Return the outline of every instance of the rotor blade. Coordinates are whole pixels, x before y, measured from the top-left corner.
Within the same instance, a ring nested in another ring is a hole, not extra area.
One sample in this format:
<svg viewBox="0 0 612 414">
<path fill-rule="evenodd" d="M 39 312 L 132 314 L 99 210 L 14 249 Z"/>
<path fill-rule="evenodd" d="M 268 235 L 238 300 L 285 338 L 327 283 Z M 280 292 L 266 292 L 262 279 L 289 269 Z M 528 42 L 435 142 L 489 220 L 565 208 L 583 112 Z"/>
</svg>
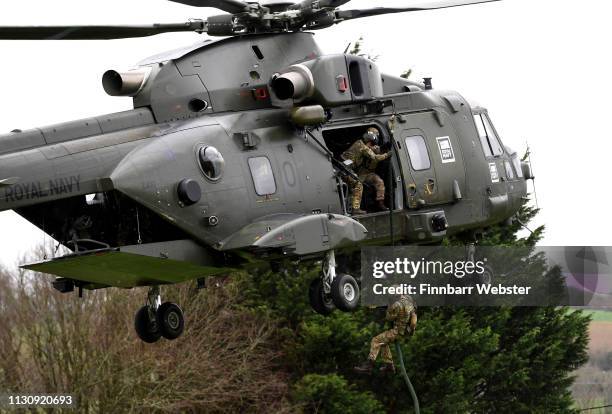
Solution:
<svg viewBox="0 0 612 414">
<path fill-rule="evenodd" d="M 169 32 L 175 32 L 192 31 L 201 32 L 205 31 L 205 23 L 201 20 L 194 20 L 185 23 L 167 24 L 159 24 L 136 26 L 26 26 L 0 26 L 0 40 L 81 40 L 114 39 L 130 38 L 152 36 L 158 34 Z"/>
<path fill-rule="evenodd" d="M 171 1 L 184 4 L 191 6 L 198 7 L 205 7 L 216 8 L 227 12 L 232 14 L 244 12 L 248 7 L 248 3 L 238 0 L 169 0 Z"/>
<path fill-rule="evenodd" d="M 351 1 L 352 0 L 319 0 L 318 8 L 327 8 L 334 9 L 339 7 Z M 312 8 L 313 2 L 312 0 L 304 0 L 297 3 L 289 8 L 296 10 L 303 9 L 308 9 Z M 175 0 L 170 0 L 173 1 Z"/>
<path fill-rule="evenodd" d="M 335 11 L 336 18 L 340 20 L 348 20 L 387 14 L 420 11 L 432 10 L 450 8 L 471 5 L 486 3 L 497 2 L 502 0 L 469 0 L 465 1 L 451 1 L 439 2 L 431 5 L 423 6 L 418 6 L 402 8 L 392 8 L 380 7 L 368 9 L 342 10 Z"/>
</svg>

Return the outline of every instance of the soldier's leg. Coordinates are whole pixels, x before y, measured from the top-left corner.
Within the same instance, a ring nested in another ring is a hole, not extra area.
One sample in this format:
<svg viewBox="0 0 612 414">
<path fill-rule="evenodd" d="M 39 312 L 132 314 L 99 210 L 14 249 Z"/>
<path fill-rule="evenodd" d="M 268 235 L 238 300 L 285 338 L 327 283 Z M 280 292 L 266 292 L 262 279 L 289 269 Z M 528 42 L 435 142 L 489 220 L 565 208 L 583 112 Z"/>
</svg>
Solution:
<svg viewBox="0 0 612 414">
<path fill-rule="evenodd" d="M 372 361 L 376 361 L 380 352 L 381 348 L 384 344 L 385 342 L 381 337 L 384 333 L 379 335 L 372 338 L 370 346 L 370 351 L 368 357 L 368 359 Z"/>
<path fill-rule="evenodd" d="M 384 365 L 381 371 L 389 371 L 394 372 L 395 370 L 389 344 L 395 340 L 398 335 L 397 330 L 393 329 L 384 332 L 378 335 L 371 340 L 370 352 L 366 361 L 361 365 L 354 368 L 356 372 L 364 374 L 370 374 L 375 366 L 375 362 L 382 349 L 382 358 Z"/>
<path fill-rule="evenodd" d="M 352 205 L 352 197 L 354 193 L 355 183 L 355 179 L 348 175 L 346 175 L 342 177 L 342 179 L 347 185 L 349 192 L 348 197 L 350 194 L 351 199 L 350 200 L 350 206 L 347 205 L 347 207 L 351 207 Z"/>
<path fill-rule="evenodd" d="M 377 206 L 378 210 L 386 210 L 386 206 L 384 205 L 385 195 L 385 186 L 384 182 L 378 175 L 374 173 L 369 173 L 364 181 L 366 182 L 374 187 L 376 191 L 376 198 Z"/>
<path fill-rule="evenodd" d="M 352 205 L 353 211 L 361 211 L 360 207 L 361 205 L 362 196 L 363 192 L 363 185 L 360 181 L 353 179 L 352 185 L 351 190 L 352 188 Z"/>
<path fill-rule="evenodd" d="M 382 354 L 381 361 L 383 365 L 380 369 L 380 373 L 395 373 L 396 371 L 394 363 L 393 358 L 389 344 L 388 343 L 383 346 L 382 350 Z"/>
<path fill-rule="evenodd" d="M 380 353 L 381 349 L 383 349 L 383 362 L 392 362 L 392 358 L 391 353 L 389 346 L 390 343 L 394 342 L 397 337 L 397 332 L 395 329 L 391 329 L 380 334 L 373 338 L 371 342 L 370 352 L 368 357 L 371 361 L 375 361 Z"/>
<path fill-rule="evenodd" d="M 383 180 L 378 175 L 374 173 L 369 173 L 364 181 L 371 185 L 375 188 L 376 192 L 376 201 L 385 200 L 385 184 Z"/>
<path fill-rule="evenodd" d="M 342 178 L 348 186 L 350 190 L 351 197 L 350 204 L 354 214 L 356 212 L 360 214 L 363 213 L 360 209 L 360 205 L 361 201 L 363 187 L 362 183 L 357 180 L 351 176 L 347 175 Z"/>
<path fill-rule="evenodd" d="M 387 342 L 386 344 L 384 344 L 381 350 L 381 362 L 391 364 L 393 364 L 393 358 L 390 346 Z"/>
<path fill-rule="evenodd" d="M 399 335 L 397 329 L 393 328 L 395 329 L 390 330 L 386 336 L 387 341 L 384 346 L 382 352 L 382 359 L 381 357 L 382 362 L 387 363 L 393 365 L 393 357 L 391 351 L 390 344 L 395 342 L 398 338 Z"/>
</svg>

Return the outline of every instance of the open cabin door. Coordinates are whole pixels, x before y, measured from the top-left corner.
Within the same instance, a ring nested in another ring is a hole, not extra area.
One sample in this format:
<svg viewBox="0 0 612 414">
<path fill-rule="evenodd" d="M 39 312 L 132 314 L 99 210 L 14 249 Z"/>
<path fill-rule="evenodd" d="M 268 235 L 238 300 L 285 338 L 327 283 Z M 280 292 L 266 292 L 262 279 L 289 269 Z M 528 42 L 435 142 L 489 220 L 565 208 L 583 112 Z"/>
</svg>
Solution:
<svg viewBox="0 0 612 414">
<path fill-rule="evenodd" d="M 379 143 L 384 152 L 390 148 L 391 137 L 388 130 L 381 121 L 374 120 L 370 122 L 352 122 L 326 128 L 322 132 L 322 137 L 326 146 L 337 162 L 342 163 L 342 153 L 350 147 L 356 140 L 360 140 L 367 128 L 377 128 L 380 134 Z M 389 207 L 393 206 L 395 210 L 402 210 L 404 205 L 402 194 L 403 190 L 399 184 L 401 177 L 398 161 L 393 157 L 384 161 L 378 162 L 374 172 L 383 180 L 385 187 L 385 205 Z M 371 184 L 365 184 L 363 192 L 361 208 L 373 214 L 372 208 L 374 204 L 375 190 Z M 346 182 L 339 192 L 341 201 L 345 206 L 344 210 L 347 211 L 351 201 L 351 195 Z"/>
<path fill-rule="evenodd" d="M 456 134 L 449 121 L 444 122 L 445 115 L 442 111 L 401 114 L 403 122 L 395 122 L 394 141 L 399 157 L 404 179 L 404 187 L 409 208 L 416 208 L 455 202 L 461 199 L 461 192 L 465 190 L 465 168 L 461 151 Z"/>
</svg>

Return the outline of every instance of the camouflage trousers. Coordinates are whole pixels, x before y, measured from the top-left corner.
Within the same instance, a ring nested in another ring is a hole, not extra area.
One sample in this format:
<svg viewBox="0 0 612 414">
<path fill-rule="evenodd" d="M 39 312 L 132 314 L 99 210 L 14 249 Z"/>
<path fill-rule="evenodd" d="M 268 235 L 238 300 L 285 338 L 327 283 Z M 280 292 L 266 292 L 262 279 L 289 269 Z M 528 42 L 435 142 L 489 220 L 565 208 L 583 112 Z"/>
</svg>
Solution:
<svg viewBox="0 0 612 414">
<path fill-rule="evenodd" d="M 385 185 L 382 179 L 376 173 L 367 173 L 359 176 L 360 181 L 357 180 L 349 176 L 346 177 L 346 181 L 351 190 L 352 196 L 352 209 L 360 209 L 363 193 L 363 186 L 362 182 L 372 186 L 376 191 L 376 201 L 384 201 L 385 197 Z"/>
<path fill-rule="evenodd" d="M 383 332 L 372 339 L 371 342 L 370 352 L 368 357 L 370 360 L 375 362 L 380 352 L 381 354 L 381 362 L 393 364 L 393 359 L 391 351 L 389 344 L 394 342 L 401 337 L 397 329 L 398 328 L 394 328 Z"/>
</svg>

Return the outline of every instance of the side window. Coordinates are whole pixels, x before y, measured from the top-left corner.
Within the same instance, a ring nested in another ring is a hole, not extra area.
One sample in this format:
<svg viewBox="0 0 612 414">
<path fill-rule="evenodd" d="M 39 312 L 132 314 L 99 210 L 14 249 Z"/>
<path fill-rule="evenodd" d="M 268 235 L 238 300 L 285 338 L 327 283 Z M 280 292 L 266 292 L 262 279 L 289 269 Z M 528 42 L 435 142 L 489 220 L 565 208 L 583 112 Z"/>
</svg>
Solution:
<svg viewBox="0 0 612 414">
<path fill-rule="evenodd" d="M 406 147 L 412 167 L 416 171 L 425 170 L 430 168 L 431 164 L 426 144 L 424 138 L 421 136 L 411 136 L 404 139 Z"/>
<path fill-rule="evenodd" d="M 499 156 L 503 154 L 503 149 L 492 125 L 487 115 L 483 113 L 474 115 L 475 122 L 483 149 L 486 157 Z"/>
<path fill-rule="evenodd" d="M 213 181 L 217 181 L 221 176 L 223 172 L 225 164 L 224 160 L 220 152 L 215 148 L 215 147 L 210 146 L 206 147 L 203 147 L 199 150 L 198 155 L 201 170 L 207 178 Z"/>
<path fill-rule="evenodd" d="M 252 175 L 255 188 L 257 195 L 264 196 L 276 193 L 277 190 L 271 164 L 267 157 L 257 157 L 253 158 L 249 158 L 248 161 L 249 167 Z"/>
</svg>

